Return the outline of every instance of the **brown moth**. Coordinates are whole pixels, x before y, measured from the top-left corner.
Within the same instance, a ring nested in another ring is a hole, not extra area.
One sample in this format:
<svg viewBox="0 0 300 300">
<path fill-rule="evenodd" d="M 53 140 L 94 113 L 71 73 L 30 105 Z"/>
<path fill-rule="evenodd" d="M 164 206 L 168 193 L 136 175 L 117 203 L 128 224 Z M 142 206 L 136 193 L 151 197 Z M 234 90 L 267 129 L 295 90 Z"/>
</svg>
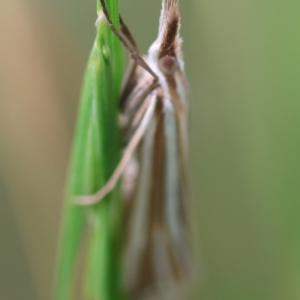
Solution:
<svg viewBox="0 0 300 300">
<path fill-rule="evenodd" d="M 121 33 L 116 29 L 112 22 L 106 7 L 104 0 L 100 0 L 102 5 L 104 15 L 110 27 L 130 54 L 131 58 L 131 63 L 123 84 L 122 95 L 120 102 L 120 114 L 124 138 L 126 145 L 122 159 L 109 180 L 100 190 L 93 195 L 86 195 L 77 197 L 77 202 L 83 205 L 87 205 L 97 203 L 114 188 L 119 179 L 123 175 L 124 195 L 126 208 L 127 238 L 124 248 L 124 282 L 131 299 L 186 299 L 182 287 L 189 277 L 190 273 L 190 255 L 188 222 L 187 175 L 188 141 L 187 125 L 188 115 L 188 102 L 187 83 L 181 49 L 181 40 L 179 35 L 180 23 L 180 16 L 177 0 L 163 0 L 159 26 L 158 37 L 151 46 L 146 57 L 140 57 L 135 41 L 120 17 Z"/>
</svg>

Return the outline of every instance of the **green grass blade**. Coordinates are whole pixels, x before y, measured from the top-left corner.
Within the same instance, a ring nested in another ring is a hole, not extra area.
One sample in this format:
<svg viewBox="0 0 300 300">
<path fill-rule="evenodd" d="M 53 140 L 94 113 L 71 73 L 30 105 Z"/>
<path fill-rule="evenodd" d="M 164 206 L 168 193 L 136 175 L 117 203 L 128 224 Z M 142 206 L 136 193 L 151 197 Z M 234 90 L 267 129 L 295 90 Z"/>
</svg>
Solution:
<svg viewBox="0 0 300 300">
<path fill-rule="evenodd" d="M 86 299 L 102 300 L 119 299 L 121 294 L 120 289 L 120 263 L 121 217 L 121 200 L 118 188 L 107 196 L 101 203 L 86 208 L 75 205 L 71 200 L 73 195 L 91 194 L 98 190 L 110 177 L 120 158 L 120 137 L 117 122 L 118 113 L 117 108 L 123 67 L 121 47 L 118 41 L 110 30 L 104 18 L 100 18 L 97 27 L 97 35 L 89 59 L 84 80 L 82 95 L 72 157 L 67 194 L 67 200 L 62 228 L 61 240 L 55 291 L 55 300 L 66 300 L 72 298 L 72 294 L 75 268 L 85 228 L 89 227 L 89 249 L 84 260 L 86 265 L 84 274 L 85 278 L 80 277 L 80 281 L 85 283 L 84 293 Z M 118 27 L 118 4 L 116 0 L 111 0 L 106 2 L 113 21 Z M 96 11 L 101 12 L 99 4 Z"/>
</svg>

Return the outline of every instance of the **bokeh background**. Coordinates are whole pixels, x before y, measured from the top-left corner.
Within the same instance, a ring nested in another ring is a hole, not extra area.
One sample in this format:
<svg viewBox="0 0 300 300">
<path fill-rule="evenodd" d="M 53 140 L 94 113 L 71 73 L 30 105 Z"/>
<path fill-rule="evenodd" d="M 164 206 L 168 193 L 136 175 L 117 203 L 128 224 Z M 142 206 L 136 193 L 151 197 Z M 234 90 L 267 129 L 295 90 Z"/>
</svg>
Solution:
<svg viewBox="0 0 300 300">
<path fill-rule="evenodd" d="M 199 272 L 199 278 L 193 299 L 206 300 L 300 300 L 300 54 L 300 1 L 254 0 L 181 0 L 182 22 L 186 68 L 192 90 L 191 109 L 191 187 L 193 214 L 193 233 Z M 67 167 L 84 69 L 94 37 L 95 0 L 0 0 L 0 298 L 7 300 L 50 300 Z M 120 0 L 121 11 L 144 53 L 157 34 L 160 0 Z"/>
</svg>

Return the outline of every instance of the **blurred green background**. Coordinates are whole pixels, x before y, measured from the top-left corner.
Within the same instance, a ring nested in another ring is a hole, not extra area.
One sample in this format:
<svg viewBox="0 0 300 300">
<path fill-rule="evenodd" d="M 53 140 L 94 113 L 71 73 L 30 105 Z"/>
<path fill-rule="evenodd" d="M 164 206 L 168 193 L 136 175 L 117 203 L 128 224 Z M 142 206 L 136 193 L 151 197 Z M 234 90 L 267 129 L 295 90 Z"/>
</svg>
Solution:
<svg viewBox="0 0 300 300">
<path fill-rule="evenodd" d="M 249 299 L 300 300 L 300 52 L 300 1 L 254 0 L 249 1 L 227 0 L 181 0 L 182 30 L 186 68 L 192 90 L 191 109 L 191 188 L 193 215 L 193 233 L 199 270 L 197 288 L 192 299 L 209 300 L 245 300 Z M 94 39 L 95 1 L 71 0 L 1 0 L 0 5 L 0 256 L 0 298 L 5 300 L 32 299 L 51 299 L 55 258 L 68 160 L 85 64 Z M 121 11 L 144 53 L 157 34 L 160 0 L 120 0 Z"/>
</svg>

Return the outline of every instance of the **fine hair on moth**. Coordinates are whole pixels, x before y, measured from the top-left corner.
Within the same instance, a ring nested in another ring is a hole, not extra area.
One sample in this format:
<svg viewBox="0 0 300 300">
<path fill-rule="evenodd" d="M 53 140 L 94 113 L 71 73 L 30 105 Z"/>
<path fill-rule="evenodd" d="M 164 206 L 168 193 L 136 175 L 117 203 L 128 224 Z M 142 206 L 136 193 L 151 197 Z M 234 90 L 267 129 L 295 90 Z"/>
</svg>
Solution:
<svg viewBox="0 0 300 300">
<path fill-rule="evenodd" d="M 191 275 L 191 264 L 187 184 L 188 138 L 188 91 L 181 48 L 182 41 L 179 35 L 180 25 L 180 14 L 177 0 L 162 0 L 162 6 L 157 39 L 153 42 L 148 51 L 148 55 L 142 57 L 139 53 L 137 45 L 127 26 L 120 16 L 120 31 L 116 28 L 111 19 L 104 0 L 100 0 L 102 8 L 102 12 L 110 28 L 128 52 L 131 59 L 126 77 L 124 78 L 120 101 L 121 124 L 125 146 L 122 158 L 109 179 L 95 194 L 76 196 L 76 203 L 82 205 L 91 205 L 97 203 L 113 190 L 122 175 L 126 184 L 123 197 L 126 203 L 126 241 L 124 245 L 124 284 L 131 298 L 129 299 L 185 299 L 183 287 Z"/>
</svg>

